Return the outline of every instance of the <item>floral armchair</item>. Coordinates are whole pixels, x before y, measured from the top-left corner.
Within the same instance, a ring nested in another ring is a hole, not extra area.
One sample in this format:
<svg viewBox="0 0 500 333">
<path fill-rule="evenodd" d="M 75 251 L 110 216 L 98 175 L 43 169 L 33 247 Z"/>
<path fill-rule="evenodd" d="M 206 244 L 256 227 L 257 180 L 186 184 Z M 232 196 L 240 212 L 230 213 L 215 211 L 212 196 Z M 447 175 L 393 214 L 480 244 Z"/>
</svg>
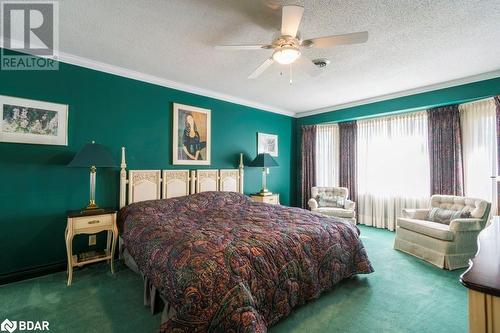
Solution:
<svg viewBox="0 0 500 333">
<path fill-rule="evenodd" d="M 337 217 L 345 219 L 356 225 L 355 202 L 348 200 L 348 196 L 349 192 L 347 188 L 343 187 L 312 187 L 311 191 L 312 197 L 308 202 L 309 208 L 314 212 L 320 213 L 325 215 Z"/>
</svg>

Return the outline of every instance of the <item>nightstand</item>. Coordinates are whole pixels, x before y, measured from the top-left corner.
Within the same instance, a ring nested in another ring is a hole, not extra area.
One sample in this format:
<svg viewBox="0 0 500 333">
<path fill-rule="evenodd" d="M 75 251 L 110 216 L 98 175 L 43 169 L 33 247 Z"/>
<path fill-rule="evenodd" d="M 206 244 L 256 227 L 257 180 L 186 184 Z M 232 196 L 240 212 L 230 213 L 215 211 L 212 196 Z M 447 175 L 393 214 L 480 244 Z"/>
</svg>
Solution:
<svg viewBox="0 0 500 333">
<path fill-rule="evenodd" d="M 279 198 L 279 194 L 275 194 L 264 196 L 262 196 L 257 194 L 253 194 L 249 196 L 253 201 L 266 203 L 271 204 L 275 204 L 279 205 L 280 203 Z"/>
<path fill-rule="evenodd" d="M 68 278 L 67 285 L 70 286 L 72 282 L 73 267 L 80 267 L 86 264 L 110 260 L 111 272 L 114 273 L 113 259 L 118 236 L 118 230 L 116 224 L 116 211 L 111 209 L 105 209 L 104 211 L 100 210 L 93 213 L 84 213 L 80 210 L 76 211 L 69 211 L 67 215 L 67 225 L 65 233 L 65 237 L 67 253 L 68 267 Z M 95 234 L 103 231 L 107 231 L 107 245 L 103 256 L 85 259 L 79 259 L 77 255 L 73 255 L 72 245 L 74 236 L 80 234 Z"/>
</svg>

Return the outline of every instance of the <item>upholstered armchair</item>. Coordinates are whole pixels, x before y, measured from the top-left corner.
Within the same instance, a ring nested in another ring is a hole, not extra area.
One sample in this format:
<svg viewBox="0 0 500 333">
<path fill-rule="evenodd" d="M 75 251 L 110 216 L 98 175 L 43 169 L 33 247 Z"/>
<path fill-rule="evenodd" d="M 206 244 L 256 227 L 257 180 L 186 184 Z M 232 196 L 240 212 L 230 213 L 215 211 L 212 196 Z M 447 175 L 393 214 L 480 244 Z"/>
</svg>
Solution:
<svg viewBox="0 0 500 333">
<path fill-rule="evenodd" d="M 312 197 L 308 202 L 309 208 L 314 212 L 320 213 L 325 215 L 337 217 L 345 219 L 354 224 L 356 224 L 355 206 L 355 202 L 348 200 L 348 196 L 349 192 L 347 188 L 343 187 L 312 187 L 311 192 Z"/>
<path fill-rule="evenodd" d="M 432 195 L 430 209 L 403 209 L 402 217 L 398 218 L 394 248 L 415 256 L 439 267 L 451 270 L 468 266 L 468 261 L 477 253 L 477 237 L 480 231 L 486 226 L 490 211 L 491 204 L 484 200 L 464 197 L 441 195 Z"/>
</svg>

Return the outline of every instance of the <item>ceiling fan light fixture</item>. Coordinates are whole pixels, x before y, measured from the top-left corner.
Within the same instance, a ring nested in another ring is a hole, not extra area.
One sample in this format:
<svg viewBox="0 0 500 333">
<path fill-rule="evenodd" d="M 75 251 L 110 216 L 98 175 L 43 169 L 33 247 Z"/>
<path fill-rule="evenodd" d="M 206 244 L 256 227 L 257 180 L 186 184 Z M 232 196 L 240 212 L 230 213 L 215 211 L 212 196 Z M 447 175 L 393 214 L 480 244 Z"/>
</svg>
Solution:
<svg viewBox="0 0 500 333">
<path fill-rule="evenodd" d="M 284 46 L 276 50 L 273 54 L 273 59 L 280 64 L 285 65 L 286 65 L 290 64 L 294 62 L 300 57 L 301 53 L 299 49 L 295 47 L 288 46 Z"/>
</svg>

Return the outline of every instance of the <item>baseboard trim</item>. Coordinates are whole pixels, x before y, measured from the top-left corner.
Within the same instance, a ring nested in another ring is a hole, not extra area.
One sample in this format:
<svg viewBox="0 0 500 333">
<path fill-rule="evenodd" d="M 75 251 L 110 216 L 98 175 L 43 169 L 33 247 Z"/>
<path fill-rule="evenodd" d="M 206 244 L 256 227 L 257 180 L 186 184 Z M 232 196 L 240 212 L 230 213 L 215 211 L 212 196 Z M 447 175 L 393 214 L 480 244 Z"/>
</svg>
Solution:
<svg viewBox="0 0 500 333">
<path fill-rule="evenodd" d="M 4 274 L 0 274 L 0 285 L 11 283 L 42 276 L 58 272 L 65 271 L 67 267 L 67 261 L 61 262 L 40 266 L 16 272 Z"/>
</svg>

